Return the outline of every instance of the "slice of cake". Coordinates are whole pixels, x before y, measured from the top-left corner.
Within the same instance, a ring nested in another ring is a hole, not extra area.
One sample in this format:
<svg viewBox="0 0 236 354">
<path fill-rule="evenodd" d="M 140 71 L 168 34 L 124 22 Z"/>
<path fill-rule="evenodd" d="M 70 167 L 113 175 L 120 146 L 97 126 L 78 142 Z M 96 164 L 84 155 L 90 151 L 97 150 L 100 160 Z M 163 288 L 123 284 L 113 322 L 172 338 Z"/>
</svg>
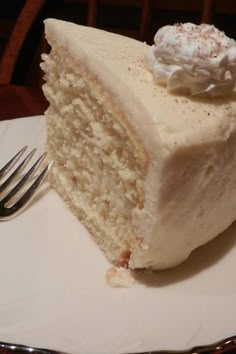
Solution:
<svg viewBox="0 0 236 354">
<path fill-rule="evenodd" d="M 51 177 L 53 186 L 90 232 L 96 242 L 115 265 L 133 268 L 144 268 L 161 269 L 175 266 L 185 260 L 194 249 L 214 238 L 228 227 L 236 218 L 236 97 L 232 89 L 235 83 L 235 71 L 233 41 L 221 51 L 231 48 L 226 56 L 215 50 L 216 40 L 209 29 L 203 26 L 200 35 L 215 43 L 203 53 L 208 61 L 202 64 L 202 52 L 198 57 L 197 36 L 192 42 L 187 28 L 175 26 L 175 32 L 185 32 L 185 36 L 178 42 L 178 36 L 174 39 L 167 28 L 167 42 L 162 43 L 165 32 L 155 38 L 156 44 L 152 47 L 135 40 L 96 29 L 48 18 L 45 22 L 46 37 L 52 48 L 50 54 L 42 56 L 46 82 L 43 89 L 50 104 L 46 113 L 48 134 L 47 147 L 49 155 L 55 162 Z M 213 69 L 208 65 L 211 60 L 213 64 Z M 186 49 L 180 52 L 179 45 Z"/>
</svg>

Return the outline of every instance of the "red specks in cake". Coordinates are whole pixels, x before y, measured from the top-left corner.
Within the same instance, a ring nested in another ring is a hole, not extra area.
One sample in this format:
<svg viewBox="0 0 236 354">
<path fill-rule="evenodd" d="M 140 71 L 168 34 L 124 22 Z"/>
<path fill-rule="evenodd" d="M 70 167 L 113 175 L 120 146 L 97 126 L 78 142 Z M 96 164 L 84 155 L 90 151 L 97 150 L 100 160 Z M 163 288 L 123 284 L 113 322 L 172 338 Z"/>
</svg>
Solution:
<svg viewBox="0 0 236 354">
<path fill-rule="evenodd" d="M 109 278 L 114 276 L 118 273 L 117 268 L 113 267 L 112 267 L 108 269 L 107 273 L 107 277 Z"/>
<path fill-rule="evenodd" d="M 135 282 L 134 277 L 133 279 L 132 274 L 129 269 L 119 268 L 111 267 L 106 273 L 106 278 L 108 285 L 110 285 L 112 287 L 128 287 L 132 286 Z"/>
<path fill-rule="evenodd" d="M 72 182 L 76 184 L 77 182 L 77 178 L 74 176 L 71 177 Z"/>
<path fill-rule="evenodd" d="M 128 268 L 129 259 L 130 259 L 131 252 L 132 251 L 129 250 L 125 251 L 121 254 L 119 259 L 117 263 L 117 265 L 121 267 Z"/>
</svg>

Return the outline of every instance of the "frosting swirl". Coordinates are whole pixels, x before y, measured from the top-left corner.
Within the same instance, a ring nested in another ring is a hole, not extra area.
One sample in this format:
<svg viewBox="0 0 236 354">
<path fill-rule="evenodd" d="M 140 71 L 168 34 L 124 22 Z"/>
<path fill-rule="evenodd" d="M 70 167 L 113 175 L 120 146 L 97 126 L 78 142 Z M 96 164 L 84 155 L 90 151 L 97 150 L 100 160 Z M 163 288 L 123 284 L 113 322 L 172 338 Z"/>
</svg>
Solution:
<svg viewBox="0 0 236 354">
<path fill-rule="evenodd" d="M 189 22 L 184 24 L 177 24 L 173 26 L 167 25 L 158 30 L 154 38 L 154 44 L 148 50 L 145 55 L 145 62 L 148 69 L 153 72 L 154 80 L 159 84 L 166 85 L 169 92 L 206 96 L 223 96 L 229 94 L 234 89 L 236 82 L 236 44 L 235 40 L 228 37 L 212 25 L 203 24 L 198 26 Z"/>
</svg>

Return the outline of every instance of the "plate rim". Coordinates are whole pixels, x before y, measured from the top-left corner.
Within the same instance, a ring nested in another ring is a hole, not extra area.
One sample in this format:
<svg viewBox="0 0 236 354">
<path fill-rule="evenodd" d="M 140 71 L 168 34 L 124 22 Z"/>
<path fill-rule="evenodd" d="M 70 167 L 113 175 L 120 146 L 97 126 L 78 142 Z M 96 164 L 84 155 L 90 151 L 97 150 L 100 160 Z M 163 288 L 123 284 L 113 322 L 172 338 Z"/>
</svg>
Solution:
<svg viewBox="0 0 236 354">
<path fill-rule="evenodd" d="M 221 340 L 215 343 L 206 345 L 197 346 L 190 349 L 184 350 L 183 351 L 179 350 L 175 351 L 176 350 L 163 350 L 143 352 L 139 354 L 169 354 L 167 353 L 174 354 L 198 354 L 203 353 L 207 354 L 209 351 L 209 354 L 213 351 L 218 354 L 222 353 L 226 353 L 231 350 L 236 348 L 236 335 Z M 0 342 L 0 354 L 2 349 L 4 354 L 18 353 L 21 354 L 25 353 L 44 354 L 70 354 L 60 351 L 34 347 L 20 344 L 14 344 L 6 342 Z M 134 354 L 136 353 L 131 353 Z"/>
</svg>

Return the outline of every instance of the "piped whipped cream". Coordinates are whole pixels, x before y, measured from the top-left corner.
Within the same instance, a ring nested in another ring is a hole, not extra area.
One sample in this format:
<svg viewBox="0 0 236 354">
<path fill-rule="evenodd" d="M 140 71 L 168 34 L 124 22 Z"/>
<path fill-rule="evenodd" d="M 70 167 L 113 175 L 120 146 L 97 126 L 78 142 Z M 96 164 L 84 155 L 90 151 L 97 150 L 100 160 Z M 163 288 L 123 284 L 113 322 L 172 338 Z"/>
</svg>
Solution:
<svg viewBox="0 0 236 354">
<path fill-rule="evenodd" d="M 231 93 L 235 86 L 236 82 L 236 44 L 235 40 L 228 37 L 222 32 L 212 25 L 203 24 L 197 25 L 189 23 L 177 24 L 173 26 L 167 25 L 158 30 L 154 38 L 154 43 L 147 51 L 145 55 L 145 62 L 148 69 L 153 73 L 154 79 L 158 84 L 165 85 L 170 92 L 204 96 L 223 96 Z"/>
</svg>

